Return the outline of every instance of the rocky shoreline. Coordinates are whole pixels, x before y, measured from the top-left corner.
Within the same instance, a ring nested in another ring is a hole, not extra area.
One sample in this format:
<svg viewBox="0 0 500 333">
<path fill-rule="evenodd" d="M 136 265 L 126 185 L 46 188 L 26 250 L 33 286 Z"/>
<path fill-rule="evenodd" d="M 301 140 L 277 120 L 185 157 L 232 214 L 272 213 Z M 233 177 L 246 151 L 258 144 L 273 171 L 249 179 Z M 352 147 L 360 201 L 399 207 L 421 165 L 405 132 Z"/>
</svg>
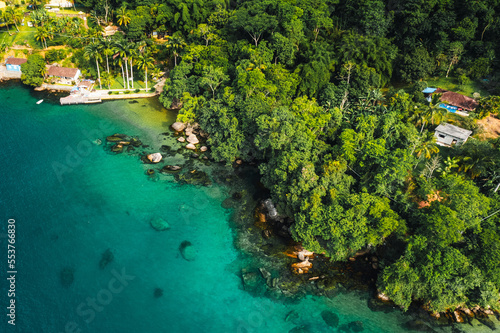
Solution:
<svg viewBox="0 0 500 333">
<path fill-rule="evenodd" d="M 233 226 L 237 231 L 234 245 L 246 256 L 251 257 L 250 264 L 240 267 L 240 275 L 243 289 L 256 296 L 263 296 L 280 301 L 293 302 L 307 295 L 314 295 L 334 298 L 338 295 L 347 292 L 360 292 L 366 300 L 368 307 L 373 311 L 393 312 L 401 310 L 385 296 L 376 290 L 376 283 L 379 267 L 379 256 L 377 251 L 371 250 L 360 252 L 345 262 L 333 262 L 321 255 L 315 254 L 304 249 L 292 239 L 289 229 L 292 223 L 291 219 L 279 215 L 271 200 L 268 192 L 259 182 L 260 176 L 255 165 L 236 163 L 228 168 L 213 162 L 209 149 L 205 144 L 208 137 L 196 124 L 190 126 L 180 123 L 174 123 L 170 132 L 159 134 L 165 139 L 170 138 L 171 145 L 163 145 L 156 151 L 137 137 L 116 133 L 104 138 L 104 149 L 111 154 L 125 153 L 136 156 L 147 168 L 145 175 L 156 181 L 162 176 L 173 177 L 177 183 L 199 186 L 211 186 L 213 182 L 227 187 L 230 191 L 230 195 L 222 204 L 224 208 L 233 210 Z M 458 325 L 470 323 L 475 319 L 492 330 L 496 329 L 494 318 L 500 320 L 499 313 L 484 309 L 451 309 L 444 313 L 430 313 L 423 305 L 414 304 L 406 314 L 408 319 L 403 328 L 420 331 L 433 332 L 435 327 L 452 327 L 452 332 L 463 332 Z M 361 322 L 341 325 L 340 329 L 347 332 L 361 332 L 363 327 Z M 191 255 L 187 255 L 186 249 L 191 249 L 190 241 L 185 241 L 178 249 L 187 261 L 195 259 Z M 335 314 L 325 313 L 322 318 L 336 327 Z M 183 163 L 170 164 L 169 158 L 182 156 Z M 155 220 L 156 230 L 166 230 Z M 298 326 L 289 332 L 301 332 Z"/>
</svg>

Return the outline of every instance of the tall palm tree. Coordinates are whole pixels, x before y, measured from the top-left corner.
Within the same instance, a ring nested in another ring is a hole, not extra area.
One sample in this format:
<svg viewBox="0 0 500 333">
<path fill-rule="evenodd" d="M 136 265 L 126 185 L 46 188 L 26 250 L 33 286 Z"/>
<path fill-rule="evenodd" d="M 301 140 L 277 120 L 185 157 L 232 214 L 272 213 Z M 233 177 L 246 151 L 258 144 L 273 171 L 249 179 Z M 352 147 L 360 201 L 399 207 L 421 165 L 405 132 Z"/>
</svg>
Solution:
<svg viewBox="0 0 500 333">
<path fill-rule="evenodd" d="M 87 59 L 94 58 L 95 58 L 96 62 L 96 66 L 98 74 L 98 78 L 100 87 L 101 90 L 102 88 L 99 65 L 99 59 L 103 60 L 102 59 L 100 51 L 99 44 L 96 42 L 90 42 L 84 49 L 84 54 Z"/>
<path fill-rule="evenodd" d="M 173 36 L 169 37 L 166 46 L 169 50 L 170 49 L 174 57 L 174 66 L 177 66 L 177 58 L 179 55 L 181 51 L 186 45 L 185 41 L 184 40 L 180 34 L 175 33 Z"/>
<path fill-rule="evenodd" d="M 128 12 L 127 11 L 125 6 L 124 6 L 119 9 L 118 9 L 116 17 L 118 18 L 118 21 L 117 21 L 120 26 L 122 25 L 126 26 L 130 23 L 131 19 L 131 18 Z"/>
<path fill-rule="evenodd" d="M 138 67 L 145 70 L 145 77 L 146 91 L 148 91 L 148 80 L 147 76 L 148 68 L 154 66 L 154 59 L 147 53 L 139 55 L 139 56 L 137 60 Z"/>
<path fill-rule="evenodd" d="M 114 44 L 113 51 L 118 54 L 117 61 L 120 66 L 122 70 L 123 86 L 124 90 L 126 87 L 126 79 L 128 83 L 128 69 L 125 77 L 125 74 L 123 65 L 123 61 L 126 57 L 126 54 L 124 50 L 124 45 L 117 41 Z M 125 63 L 126 65 L 126 60 Z"/>
<path fill-rule="evenodd" d="M 127 48 L 128 56 L 130 63 L 130 80 L 132 83 L 132 89 L 134 89 L 133 67 L 133 61 L 135 60 L 139 53 L 138 52 L 138 44 L 136 43 L 129 43 L 131 44 L 127 44 Z"/>
<path fill-rule="evenodd" d="M 112 48 L 112 44 L 110 39 L 108 38 L 101 38 L 99 41 L 101 45 L 101 49 L 106 58 L 106 63 L 107 71 L 108 75 L 110 75 L 109 64 L 109 56 L 112 56 L 114 53 Z"/>
</svg>

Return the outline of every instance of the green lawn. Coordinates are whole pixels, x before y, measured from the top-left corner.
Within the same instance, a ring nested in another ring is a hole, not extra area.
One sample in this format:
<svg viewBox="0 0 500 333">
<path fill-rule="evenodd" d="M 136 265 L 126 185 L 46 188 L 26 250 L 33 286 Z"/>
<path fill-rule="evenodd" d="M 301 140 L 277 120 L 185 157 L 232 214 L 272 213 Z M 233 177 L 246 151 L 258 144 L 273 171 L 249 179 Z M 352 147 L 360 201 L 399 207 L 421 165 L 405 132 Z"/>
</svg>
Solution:
<svg viewBox="0 0 500 333">
<path fill-rule="evenodd" d="M 111 85 L 111 89 L 124 89 L 128 88 L 125 86 L 124 88 L 123 83 L 123 79 L 121 75 L 116 77 L 115 77 L 112 84 Z M 137 80 L 135 76 L 134 78 L 134 89 L 143 89 L 145 88 L 145 84 L 142 80 Z M 148 80 L 148 89 L 152 87 L 155 83 L 153 81 L 153 83 Z M 103 85 L 103 89 L 108 89 L 107 86 Z M 132 89 L 132 86 L 129 88 Z"/>
<path fill-rule="evenodd" d="M 0 42 L 4 42 L 11 46 L 15 44 L 20 45 L 24 45 L 28 44 L 32 48 L 40 49 L 41 47 L 39 42 L 35 40 L 35 27 L 28 27 L 27 25 L 23 26 L 19 25 L 20 32 L 17 32 L 15 26 L 11 26 L 10 29 L 11 36 L 10 37 L 6 27 L 2 27 L 0 31 Z"/>
<path fill-rule="evenodd" d="M 482 89 L 481 84 L 477 81 L 471 80 L 470 84 L 463 86 L 459 85 L 456 78 L 448 77 L 449 78 L 443 77 L 434 77 L 436 78 L 431 78 L 426 81 L 428 86 L 429 87 L 433 87 L 437 88 L 438 87 L 447 90 L 463 94 L 472 97 L 474 92 L 478 92 L 483 97 L 490 95 L 486 90 Z"/>
</svg>

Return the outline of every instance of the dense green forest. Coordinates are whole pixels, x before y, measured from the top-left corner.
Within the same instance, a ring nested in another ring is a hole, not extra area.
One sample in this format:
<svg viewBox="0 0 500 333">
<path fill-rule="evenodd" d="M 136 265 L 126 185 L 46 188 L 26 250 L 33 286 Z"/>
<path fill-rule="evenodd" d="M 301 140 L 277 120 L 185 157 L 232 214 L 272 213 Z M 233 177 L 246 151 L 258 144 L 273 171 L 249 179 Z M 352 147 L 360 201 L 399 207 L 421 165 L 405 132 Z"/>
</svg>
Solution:
<svg viewBox="0 0 500 333">
<path fill-rule="evenodd" d="M 470 138 L 465 145 L 449 148 L 437 146 L 433 135 L 435 126 L 444 121 L 457 124 L 478 134 L 481 130 L 476 120 L 498 112 L 500 36 L 500 1 L 429 0 L 386 1 L 304 0 L 269 0 L 233 1 L 179 0 L 147 1 L 85 0 L 80 4 L 93 8 L 94 21 L 114 19 L 125 33 L 124 40 L 129 43 L 147 41 L 157 66 L 164 62 L 169 68 L 168 79 L 160 100 L 167 107 L 180 106 L 178 121 L 198 123 L 210 135 L 208 141 L 213 159 L 230 165 L 237 159 L 258 164 L 264 185 L 269 189 L 280 214 L 287 217 L 291 235 L 307 249 L 327 256 L 333 260 L 344 260 L 361 250 L 375 250 L 381 245 L 391 248 L 381 260 L 377 287 L 405 310 L 413 300 L 421 301 L 431 311 L 478 306 L 499 309 L 500 265 L 500 140 Z M 429 78 L 450 76 L 463 86 L 475 82 L 490 95 L 476 96 L 480 106 L 467 117 L 448 114 L 433 101 L 427 101 L 421 92 Z M 149 38 L 154 32 L 167 35 L 165 44 L 152 44 Z"/>
</svg>

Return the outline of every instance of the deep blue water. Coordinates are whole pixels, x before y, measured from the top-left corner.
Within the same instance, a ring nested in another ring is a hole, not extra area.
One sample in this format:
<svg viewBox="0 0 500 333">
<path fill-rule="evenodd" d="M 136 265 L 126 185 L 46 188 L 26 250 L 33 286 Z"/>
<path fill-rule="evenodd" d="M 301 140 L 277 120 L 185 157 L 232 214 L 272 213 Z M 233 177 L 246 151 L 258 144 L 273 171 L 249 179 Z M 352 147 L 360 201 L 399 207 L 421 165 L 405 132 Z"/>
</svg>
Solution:
<svg viewBox="0 0 500 333">
<path fill-rule="evenodd" d="M 1 305 L 0 332 L 39 333 L 80 332 L 111 333 L 158 332 L 181 333 L 198 332 L 285 332 L 303 326 L 303 332 L 336 332 L 322 320 L 321 311 L 330 310 L 339 315 L 341 325 L 357 320 L 363 322 L 364 332 L 404 332 L 400 325 L 409 319 L 398 311 L 387 313 L 369 311 L 365 296 L 359 293 L 342 294 L 332 299 L 309 296 L 292 305 L 252 296 L 243 290 L 240 272 L 245 263 L 234 245 L 234 231 L 231 227 L 231 211 L 220 206 L 229 193 L 227 189 L 219 186 L 201 187 L 176 184 L 171 176 L 160 176 L 151 181 L 144 173 L 147 167 L 135 156 L 110 154 L 91 141 L 118 132 L 137 135 L 154 150 L 162 144 L 174 144 L 174 139 L 161 136 L 175 117 L 154 102 L 142 100 L 135 104 L 119 101 L 94 105 L 61 107 L 54 101 L 47 100 L 38 106 L 34 103 L 42 96 L 16 84 L 7 84 L 0 87 L 0 238 L 0 299 Z M 16 231 L 16 326 L 8 325 L 7 240 L 8 219 L 15 219 Z M 186 261 L 179 253 L 179 245 L 185 240 L 192 242 L 196 260 Z M 159 217 L 167 220 L 172 228 L 162 232 L 154 231 L 149 224 L 150 220 Z M 114 254 L 114 260 L 103 268 L 98 267 L 102 253 L 108 249 Z M 60 274 L 65 269 L 74 280 L 66 286 Z M 294 309 L 298 314 L 295 319 L 286 321 L 286 317 Z M 154 297 L 155 287 L 164 290 L 161 297 Z M 178 161 L 184 158 L 179 155 L 169 159 Z"/>
</svg>

